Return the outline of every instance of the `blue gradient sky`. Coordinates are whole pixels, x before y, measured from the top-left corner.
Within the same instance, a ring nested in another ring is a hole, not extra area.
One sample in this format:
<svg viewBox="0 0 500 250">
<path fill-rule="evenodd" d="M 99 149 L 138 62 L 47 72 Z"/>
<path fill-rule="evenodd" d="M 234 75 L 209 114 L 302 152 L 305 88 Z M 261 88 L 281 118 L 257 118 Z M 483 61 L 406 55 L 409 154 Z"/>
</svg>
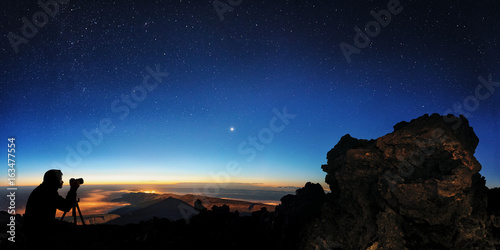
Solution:
<svg viewBox="0 0 500 250">
<path fill-rule="evenodd" d="M 392 131 L 392 126 L 401 121 L 414 119 L 426 113 L 464 113 L 455 109 L 480 86 L 479 75 L 500 82 L 499 24 L 499 3 L 492 1 L 442 3 L 438 1 L 401 1 L 404 10 L 393 18 L 360 54 L 353 54 L 351 63 L 347 62 L 338 45 L 342 42 L 353 44 L 354 28 L 373 20 L 369 11 L 385 9 L 387 3 L 334 1 L 242 2 L 221 21 L 211 2 L 129 1 L 102 4 L 98 1 L 73 1 L 60 7 L 59 12 L 15 53 L 7 37 L 9 32 L 20 34 L 23 16 L 30 17 L 42 8 L 33 3 L 20 1 L 15 4 L 2 3 L 1 78 L 1 134 L 6 146 L 8 136 L 16 136 L 18 185 L 37 185 L 46 170 L 64 165 L 65 178 L 82 176 L 90 183 L 161 183 L 222 181 L 302 186 L 308 181 L 324 183 L 325 174 L 320 168 L 326 161 L 326 154 L 347 132 L 356 138 L 375 139 Z M 473 111 L 464 111 L 480 140 L 476 153 L 488 186 L 500 186 L 500 86 Z M 147 65 L 154 70 L 157 64 L 168 75 L 152 90 L 122 119 L 124 103 L 112 104 L 141 84 L 148 74 Z M 76 150 L 80 142 L 87 140 L 82 131 L 96 129 L 103 118 L 112 123 L 114 131 L 102 134 L 102 141 L 71 167 L 66 160 L 68 146 Z M 279 118 L 276 126 L 285 125 L 282 130 L 273 134 L 254 157 L 237 149 L 245 141 L 244 152 L 250 152 L 249 137 L 270 131 L 270 122 L 285 106 L 288 113 L 297 116 L 285 124 Z M 221 175 L 229 162 L 239 164 L 227 180 Z M 7 184 L 6 175 L 0 179 L 0 185 Z"/>
</svg>

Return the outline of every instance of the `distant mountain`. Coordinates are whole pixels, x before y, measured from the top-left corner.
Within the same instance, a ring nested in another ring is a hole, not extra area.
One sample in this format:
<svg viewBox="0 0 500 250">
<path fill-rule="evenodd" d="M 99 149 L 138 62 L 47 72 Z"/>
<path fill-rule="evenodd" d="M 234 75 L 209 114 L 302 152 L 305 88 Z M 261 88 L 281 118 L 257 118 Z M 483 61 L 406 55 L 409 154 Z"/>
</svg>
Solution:
<svg viewBox="0 0 500 250">
<path fill-rule="evenodd" d="M 206 196 L 189 194 L 185 195 L 180 195 L 168 194 L 172 197 L 182 200 L 189 204 L 192 204 L 198 199 L 202 201 L 204 206 L 208 209 L 210 209 L 214 206 L 218 206 L 227 205 L 230 207 L 230 212 L 238 211 L 242 215 L 248 215 L 253 212 L 261 210 L 264 207 L 268 211 L 274 211 L 275 207 L 274 205 L 270 205 L 256 202 L 245 201 L 241 200 L 227 199 L 211 197 Z"/>
<path fill-rule="evenodd" d="M 143 208 L 139 208 L 126 214 L 124 214 L 120 217 L 113 220 L 106 222 L 109 224 L 120 225 L 124 225 L 132 223 L 138 223 L 142 221 L 146 221 L 150 220 L 154 218 L 167 219 L 174 221 L 179 220 L 184 218 L 184 214 L 191 216 L 199 213 L 194 208 L 194 207 L 188 204 L 181 200 L 170 197 Z"/>
<path fill-rule="evenodd" d="M 123 216 L 152 205 L 160 201 L 171 197 L 182 201 L 192 206 L 198 198 L 206 208 L 209 209 L 213 206 L 229 205 L 232 212 L 237 211 L 242 215 L 248 215 L 252 212 L 259 211 L 263 206 L 269 211 L 274 211 L 275 206 L 261 203 L 237 200 L 229 199 L 225 199 L 192 194 L 180 195 L 170 193 L 164 194 L 144 193 L 138 192 L 140 193 L 129 193 L 125 194 L 120 198 L 111 200 L 117 202 L 125 202 L 130 203 L 130 205 L 111 211 L 110 214 L 116 214 Z"/>
<path fill-rule="evenodd" d="M 132 205 L 130 206 L 139 207 L 145 207 L 153 204 L 159 201 L 160 200 L 170 197 L 170 195 L 162 195 L 154 193 L 134 192 L 130 193 L 127 193 L 122 195 L 122 197 L 116 199 L 110 200 L 113 202 L 124 202 L 129 203 Z"/>
</svg>

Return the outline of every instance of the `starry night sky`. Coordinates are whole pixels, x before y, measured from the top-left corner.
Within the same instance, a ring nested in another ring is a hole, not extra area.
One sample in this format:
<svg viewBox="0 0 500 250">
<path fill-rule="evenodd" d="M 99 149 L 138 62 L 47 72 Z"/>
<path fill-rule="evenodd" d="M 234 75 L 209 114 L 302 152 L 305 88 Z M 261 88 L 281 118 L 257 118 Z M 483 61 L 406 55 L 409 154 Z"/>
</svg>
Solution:
<svg viewBox="0 0 500 250">
<path fill-rule="evenodd" d="M 306 181 L 325 183 L 321 165 L 326 163 L 326 153 L 347 133 L 357 138 L 374 139 L 393 131 L 392 126 L 401 121 L 414 119 L 426 113 L 455 114 L 465 113 L 480 140 L 476 153 L 488 186 L 500 186 L 500 83 L 500 5 L 499 1 L 400 1 L 399 14 L 392 14 L 386 25 L 365 32 L 379 33 L 347 60 L 341 49 L 341 42 L 355 47 L 356 26 L 365 31 L 365 25 L 376 19 L 369 12 L 387 10 L 389 1 L 231 1 L 231 7 L 226 0 L 216 1 L 218 8 L 233 8 L 219 15 L 212 1 L 70 1 L 66 4 L 60 3 L 57 13 L 52 5 L 48 7 L 54 16 L 41 14 L 44 9 L 33 1 L 5 1 L 1 2 L 0 82 L 1 138 L 7 143 L 7 136 L 16 136 L 18 185 L 38 184 L 47 169 L 62 168 L 66 178 L 82 176 L 90 183 L 133 182 L 138 183 L 209 182 L 221 181 L 303 186 Z M 23 16 L 30 20 L 35 13 L 42 27 L 15 51 L 9 40 L 13 35 L 22 36 Z M 112 132 L 93 135 L 101 138 L 90 150 L 81 145 L 89 145 L 83 131 L 95 131 L 100 123 L 114 128 Z M 79 142 L 85 155 L 70 167 L 67 160 L 68 148 L 77 149 Z M 480 100 L 475 93 L 478 86 L 488 81 L 496 87 L 482 87 Z M 228 179 L 218 173 L 227 170 L 227 164 L 233 167 Z M 148 83 L 157 86 L 150 91 L 141 86 L 146 77 Z M 7 173 L 0 180 L 0 185 L 6 185 Z"/>
</svg>

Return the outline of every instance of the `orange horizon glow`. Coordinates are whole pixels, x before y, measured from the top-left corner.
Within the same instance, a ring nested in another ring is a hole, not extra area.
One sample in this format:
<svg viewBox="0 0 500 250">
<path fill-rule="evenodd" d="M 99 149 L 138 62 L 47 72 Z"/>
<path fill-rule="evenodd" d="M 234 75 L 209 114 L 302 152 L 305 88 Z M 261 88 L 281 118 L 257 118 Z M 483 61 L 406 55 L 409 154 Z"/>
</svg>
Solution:
<svg viewBox="0 0 500 250">
<path fill-rule="evenodd" d="M 159 195 L 172 193 L 176 194 L 175 188 L 192 188 L 192 191 L 187 193 L 181 192 L 180 195 L 188 194 L 212 196 L 213 195 L 204 193 L 206 185 L 216 185 L 220 188 L 240 188 L 250 190 L 266 189 L 271 190 L 281 190 L 291 192 L 295 191 L 292 187 L 300 188 L 304 186 L 294 186 L 287 183 L 289 185 L 275 185 L 267 185 L 264 183 L 237 183 L 233 182 L 227 183 L 187 182 L 165 183 L 146 183 L 142 182 L 114 184 L 116 183 L 104 183 L 96 182 L 86 183 L 81 186 L 88 187 L 85 191 L 81 192 L 80 208 L 83 215 L 96 214 L 105 214 L 114 209 L 131 204 L 124 202 L 110 202 L 114 198 L 120 198 L 123 193 L 134 193 L 138 192 L 142 193 L 159 194 Z M 275 206 L 281 203 L 276 200 L 243 199 L 224 197 L 218 197 L 224 199 L 258 202 Z M 16 214 L 24 214 L 25 204 L 20 203 L 16 210 Z M 57 191 L 62 195 L 69 189 L 69 184 L 65 183 L 62 190 Z M 63 212 L 58 210 L 55 217 L 61 217 Z M 38 184 L 33 185 L 22 185 L 25 187 L 31 187 L 35 188 Z M 325 192 L 331 191 L 322 184 Z M 119 188 L 112 188 L 110 191 L 107 186 L 116 186 Z M 169 190 L 170 187 L 174 190 Z M 287 187 L 284 189 L 280 188 Z"/>
<path fill-rule="evenodd" d="M 110 210 L 115 209 L 122 206 L 130 205 L 129 203 L 123 202 L 114 202 L 108 201 L 110 196 L 115 193 L 119 193 L 119 191 L 106 191 L 97 189 L 87 193 L 85 199 L 80 199 L 79 206 L 81 210 L 82 214 L 105 214 Z M 63 214 L 63 212 L 57 209 L 56 217 L 61 217 Z"/>
</svg>

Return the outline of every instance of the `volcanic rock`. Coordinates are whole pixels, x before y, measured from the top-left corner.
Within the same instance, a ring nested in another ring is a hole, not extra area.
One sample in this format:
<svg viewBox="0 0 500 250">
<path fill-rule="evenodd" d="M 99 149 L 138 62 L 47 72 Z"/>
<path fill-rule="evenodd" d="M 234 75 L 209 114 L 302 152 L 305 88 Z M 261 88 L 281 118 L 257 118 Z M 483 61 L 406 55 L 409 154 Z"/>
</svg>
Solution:
<svg viewBox="0 0 500 250">
<path fill-rule="evenodd" d="M 279 249 L 293 249 L 301 246 L 301 241 L 300 240 L 306 236 L 301 230 L 304 225 L 308 225 L 312 220 L 320 215 L 321 211 L 321 207 L 325 198 L 325 193 L 321 185 L 308 182 L 305 187 L 297 190 L 295 195 L 287 195 L 281 198 L 281 205 L 277 206 L 274 213 L 273 228 L 275 234 L 273 237 Z"/>
<path fill-rule="evenodd" d="M 474 156 L 475 149 L 479 140 L 465 117 L 445 116 L 434 114 L 420 117 L 409 122 L 402 122 L 395 125 L 393 132 L 374 140 L 361 140 L 345 135 L 327 155 L 327 164 L 321 167 L 327 173 L 326 180 L 332 191 L 326 197 L 319 216 L 308 227 L 309 232 L 305 239 L 307 248 L 370 249 L 492 249 L 499 243 L 498 236 L 491 232 L 496 217 L 487 215 L 487 190 L 484 178 L 479 173 L 481 166 Z"/>
</svg>

